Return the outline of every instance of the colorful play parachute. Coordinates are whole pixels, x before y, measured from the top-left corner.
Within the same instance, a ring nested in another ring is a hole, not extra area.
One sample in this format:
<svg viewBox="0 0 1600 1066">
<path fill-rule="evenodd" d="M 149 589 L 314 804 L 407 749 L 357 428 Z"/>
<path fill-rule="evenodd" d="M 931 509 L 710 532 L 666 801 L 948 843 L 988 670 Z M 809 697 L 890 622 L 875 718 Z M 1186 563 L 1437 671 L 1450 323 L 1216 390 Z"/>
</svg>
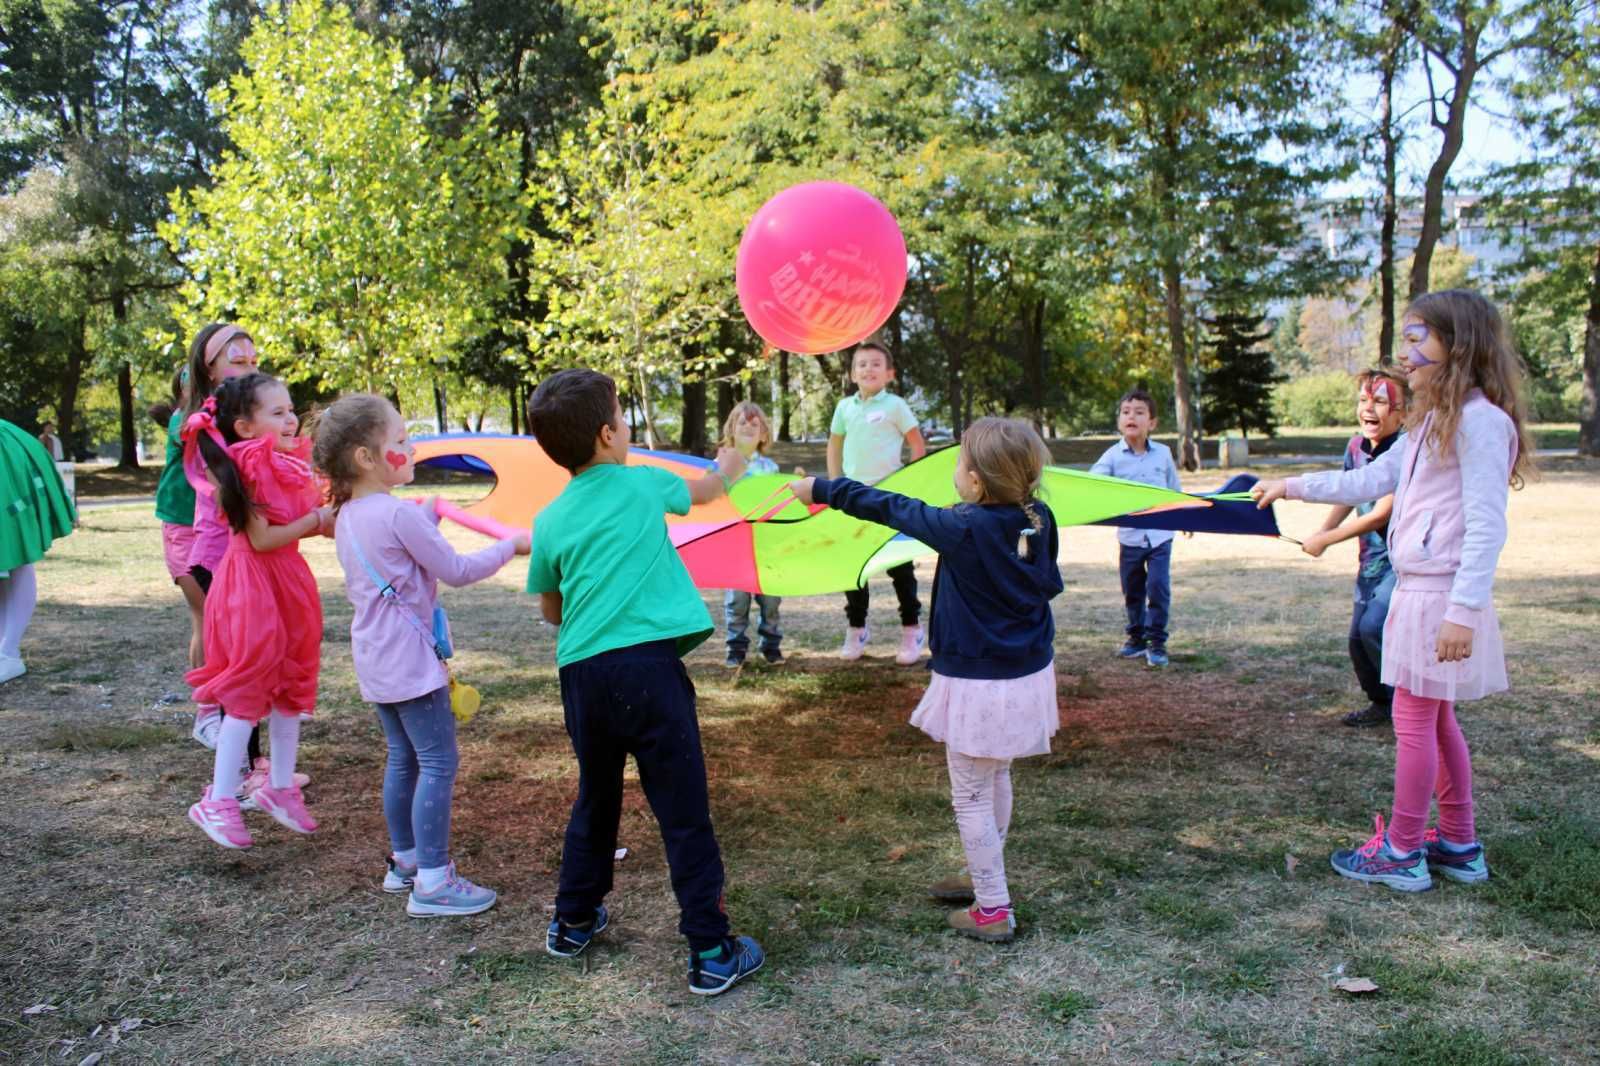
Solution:
<svg viewBox="0 0 1600 1066">
<path fill-rule="evenodd" d="M 803 506 L 783 489 L 794 477 L 778 473 L 746 478 L 735 484 L 730 497 L 692 508 L 687 516 L 668 516 L 669 533 L 697 586 L 789 595 L 832 593 L 856 587 L 868 577 L 898 563 L 931 553 L 926 546 L 883 526 L 858 520 L 830 508 Z M 1253 505 L 1224 494 L 1207 497 L 1052 466 L 1047 469 L 1042 495 L 1060 525 L 1151 523 L 1148 527 L 1278 535 L 1270 512 L 1257 512 Z M 414 440 L 419 463 L 497 476 L 496 486 L 486 498 L 467 510 L 444 506 L 442 513 L 490 535 L 529 528 L 535 516 L 564 486 L 569 477 L 529 437 L 454 435 Z M 932 453 L 889 476 L 879 486 L 941 507 L 957 502 L 952 478 L 959 448 L 950 447 Z M 710 464 L 696 457 L 634 449 L 629 462 L 665 467 L 690 478 L 701 476 Z"/>
</svg>

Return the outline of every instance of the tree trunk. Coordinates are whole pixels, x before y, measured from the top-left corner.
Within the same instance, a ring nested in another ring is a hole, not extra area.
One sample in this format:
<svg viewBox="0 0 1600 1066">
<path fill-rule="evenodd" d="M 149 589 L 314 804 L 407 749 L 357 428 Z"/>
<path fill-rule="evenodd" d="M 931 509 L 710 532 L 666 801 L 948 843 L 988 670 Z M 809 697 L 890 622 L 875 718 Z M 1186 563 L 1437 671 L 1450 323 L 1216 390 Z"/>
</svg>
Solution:
<svg viewBox="0 0 1600 1066">
<path fill-rule="evenodd" d="M 1412 300 L 1429 291 L 1429 276 L 1432 254 L 1442 233 L 1442 205 L 1446 178 L 1462 146 L 1464 122 L 1472 83 L 1478 68 L 1477 51 L 1481 27 L 1473 26 L 1462 9 L 1461 20 L 1460 57 L 1456 59 L 1452 93 L 1445 119 L 1442 123 L 1435 117 L 1432 123 L 1445 134 L 1439 153 L 1429 170 L 1425 183 L 1424 208 L 1422 226 L 1414 256 L 1410 279 L 1408 299 Z"/>
<path fill-rule="evenodd" d="M 68 460 L 72 459 L 70 440 L 73 429 L 76 400 L 80 388 L 83 370 L 88 361 L 86 342 L 87 318 L 81 315 L 73 325 L 68 337 L 67 362 L 65 373 L 62 378 L 56 412 L 57 431 L 67 452 Z"/>
<path fill-rule="evenodd" d="M 436 407 L 437 424 L 441 434 L 447 432 L 448 426 L 448 419 L 447 400 L 444 386 L 435 381 L 433 388 Z"/>
<path fill-rule="evenodd" d="M 782 442 L 789 442 L 793 440 L 791 429 L 791 419 L 792 407 L 790 395 L 790 352 L 781 349 L 778 354 L 778 404 L 779 422 L 777 438 Z"/>
<path fill-rule="evenodd" d="M 716 407 L 714 429 L 714 435 L 720 440 L 721 431 L 731 413 L 736 400 L 735 399 L 733 383 L 724 377 L 718 380 L 716 384 Z"/>
<path fill-rule="evenodd" d="M 1033 423 L 1036 431 L 1043 433 L 1045 410 L 1045 360 L 1043 340 L 1043 327 L 1046 302 L 1042 296 L 1026 305 L 1022 318 L 1022 355 Z"/>
<path fill-rule="evenodd" d="M 706 417 L 706 388 L 704 378 L 696 376 L 692 381 L 686 376 L 681 383 L 682 409 L 682 424 L 680 445 L 685 453 L 701 456 L 707 452 Z"/>
<path fill-rule="evenodd" d="M 1591 280 L 1589 305 L 1586 316 L 1584 350 L 1583 381 L 1578 449 L 1580 456 L 1600 457 L 1600 245 L 1597 245 L 1595 264 Z"/>
<path fill-rule="evenodd" d="M 512 385 L 509 391 L 509 414 L 511 435 L 521 435 L 519 385 Z"/>
<path fill-rule="evenodd" d="M 131 366 L 127 361 L 120 364 L 117 376 L 117 387 L 119 400 L 121 456 L 117 465 L 119 469 L 138 469 L 139 465 L 137 452 L 138 442 L 135 426 Z"/>
<path fill-rule="evenodd" d="M 125 361 L 120 364 L 117 377 L 117 387 L 119 402 L 119 421 L 121 454 L 118 464 L 118 469 L 138 469 L 138 439 L 135 427 L 134 401 L 131 364 Z M 120 291 L 112 293 L 111 303 L 114 318 L 120 327 L 125 323 L 127 315 L 126 295 Z"/>
<path fill-rule="evenodd" d="M 1392 362 L 1394 347 L 1395 287 L 1395 234 L 1397 218 L 1396 180 L 1397 166 L 1397 131 L 1393 121 L 1393 105 L 1392 92 L 1402 39 L 1399 28 L 1391 25 L 1391 35 L 1381 62 L 1380 119 L 1379 131 L 1383 146 L 1383 199 L 1380 241 L 1379 298 L 1380 327 L 1378 345 L 1378 364 L 1386 366 Z"/>
<path fill-rule="evenodd" d="M 1180 268 L 1175 255 L 1166 254 L 1163 263 L 1164 294 L 1170 338 L 1179 446 L 1179 464 L 1183 470 L 1197 470 L 1200 466 L 1200 454 L 1187 350 Z"/>
</svg>

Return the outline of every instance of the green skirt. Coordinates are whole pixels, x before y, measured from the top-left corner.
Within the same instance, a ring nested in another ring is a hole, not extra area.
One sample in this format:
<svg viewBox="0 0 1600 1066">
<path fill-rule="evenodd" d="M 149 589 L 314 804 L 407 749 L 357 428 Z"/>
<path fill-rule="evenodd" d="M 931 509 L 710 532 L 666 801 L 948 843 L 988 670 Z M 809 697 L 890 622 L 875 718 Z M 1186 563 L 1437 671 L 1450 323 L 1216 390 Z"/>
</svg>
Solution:
<svg viewBox="0 0 1600 1066">
<path fill-rule="evenodd" d="M 43 557 L 54 540 L 73 532 L 75 512 L 52 460 L 38 440 L 10 422 L 0 419 L 0 574 L 31 563 Z"/>
</svg>

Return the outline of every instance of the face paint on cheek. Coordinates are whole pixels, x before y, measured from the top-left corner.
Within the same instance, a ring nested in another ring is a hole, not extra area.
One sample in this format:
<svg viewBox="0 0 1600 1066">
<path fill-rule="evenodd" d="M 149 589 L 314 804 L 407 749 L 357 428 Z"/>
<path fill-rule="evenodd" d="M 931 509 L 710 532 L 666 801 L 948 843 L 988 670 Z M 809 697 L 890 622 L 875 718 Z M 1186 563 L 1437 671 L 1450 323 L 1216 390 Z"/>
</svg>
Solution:
<svg viewBox="0 0 1600 1066">
<path fill-rule="evenodd" d="M 384 453 L 386 459 L 393 469 L 398 470 L 403 468 L 409 460 L 409 456 L 405 453 L 388 450 Z"/>
</svg>

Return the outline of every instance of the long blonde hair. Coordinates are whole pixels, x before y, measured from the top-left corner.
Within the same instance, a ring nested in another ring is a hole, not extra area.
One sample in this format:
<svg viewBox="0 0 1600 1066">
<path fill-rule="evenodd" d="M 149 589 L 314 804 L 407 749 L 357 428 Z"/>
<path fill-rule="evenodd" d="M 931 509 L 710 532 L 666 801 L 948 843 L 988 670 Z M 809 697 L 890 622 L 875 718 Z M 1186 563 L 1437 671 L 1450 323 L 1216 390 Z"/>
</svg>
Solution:
<svg viewBox="0 0 1600 1066">
<path fill-rule="evenodd" d="M 1049 451 L 1031 424 L 1022 420 L 986 416 L 973 422 L 962 435 L 962 456 L 981 484 L 983 492 L 982 502 L 1020 505 L 1032 526 L 1019 537 L 1017 551 L 1021 558 L 1030 558 L 1029 539 L 1043 530 L 1043 522 L 1037 510 L 1043 469 L 1052 460 Z"/>
<path fill-rule="evenodd" d="M 1456 289 L 1422 294 L 1406 308 L 1405 317 L 1417 317 L 1438 337 L 1450 356 L 1439 368 L 1427 390 L 1429 405 L 1416 404 L 1409 406 L 1405 428 L 1415 430 L 1431 413 L 1432 419 L 1426 443 L 1440 459 L 1451 455 L 1463 407 L 1472 388 L 1481 389 L 1487 399 L 1507 414 L 1514 424 L 1518 447 L 1510 478 L 1511 487 L 1521 488 L 1527 479 L 1537 475 L 1534 441 L 1528 428 L 1527 371 L 1510 340 L 1502 315 L 1491 302 L 1474 290 Z"/>
<path fill-rule="evenodd" d="M 724 424 L 720 443 L 721 447 L 735 447 L 734 430 L 742 415 L 759 419 L 762 427 L 762 434 L 755 449 L 758 454 L 764 454 L 767 447 L 772 443 L 770 422 L 760 406 L 750 401 L 741 401 L 734 406 Z"/>
<path fill-rule="evenodd" d="M 328 478 L 331 502 L 336 511 L 350 500 L 354 482 L 362 475 L 353 455 L 356 448 L 365 446 L 377 452 L 391 417 L 399 415 L 388 399 L 372 394 L 350 394 L 342 397 L 316 414 L 313 430 L 314 437 L 313 466 Z"/>
</svg>

